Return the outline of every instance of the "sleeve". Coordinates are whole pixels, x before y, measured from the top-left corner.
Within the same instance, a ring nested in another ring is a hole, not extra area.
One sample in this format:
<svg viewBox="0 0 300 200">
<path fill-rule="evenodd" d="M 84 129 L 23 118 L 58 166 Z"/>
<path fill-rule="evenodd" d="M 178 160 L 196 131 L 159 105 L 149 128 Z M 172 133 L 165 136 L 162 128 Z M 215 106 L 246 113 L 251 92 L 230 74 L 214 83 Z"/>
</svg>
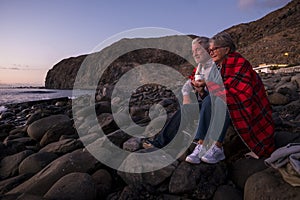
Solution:
<svg viewBox="0 0 300 200">
<path fill-rule="evenodd" d="M 183 86 L 181 92 L 182 90 L 182 95 L 185 96 L 185 95 L 189 95 L 190 93 L 193 89 L 192 85 L 191 84 L 191 80 L 189 80 L 191 79 L 187 80 Z"/>
</svg>

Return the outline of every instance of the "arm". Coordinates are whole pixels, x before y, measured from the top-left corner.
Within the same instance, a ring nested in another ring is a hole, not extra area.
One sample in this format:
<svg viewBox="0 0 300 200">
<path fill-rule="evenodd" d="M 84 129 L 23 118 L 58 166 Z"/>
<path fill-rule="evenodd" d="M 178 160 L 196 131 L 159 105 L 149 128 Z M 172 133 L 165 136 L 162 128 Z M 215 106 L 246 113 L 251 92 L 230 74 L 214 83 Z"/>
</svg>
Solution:
<svg viewBox="0 0 300 200">
<path fill-rule="evenodd" d="M 191 84 L 191 80 L 189 80 L 191 79 L 187 80 L 185 84 L 183 85 L 182 90 L 183 100 L 183 104 L 189 104 L 191 103 L 190 94 L 190 93 L 193 89 L 192 85 Z"/>
</svg>

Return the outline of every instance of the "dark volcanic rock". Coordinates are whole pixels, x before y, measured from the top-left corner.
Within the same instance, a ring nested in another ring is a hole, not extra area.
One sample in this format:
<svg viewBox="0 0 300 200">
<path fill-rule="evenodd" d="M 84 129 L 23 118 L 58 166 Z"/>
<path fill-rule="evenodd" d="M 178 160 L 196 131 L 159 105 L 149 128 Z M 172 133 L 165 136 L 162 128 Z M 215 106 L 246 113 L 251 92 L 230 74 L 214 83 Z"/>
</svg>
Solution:
<svg viewBox="0 0 300 200">
<path fill-rule="evenodd" d="M 234 186 L 227 185 L 223 185 L 219 187 L 215 193 L 213 200 L 243 200 L 243 193 L 239 190 L 238 189 L 233 187 Z"/>
<path fill-rule="evenodd" d="M 66 139 L 53 143 L 49 144 L 41 149 L 40 152 L 50 152 L 55 153 L 59 155 L 62 155 L 80 148 L 82 148 L 83 145 L 82 145 L 81 141 L 74 139 Z"/>
<path fill-rule="evenodd" d="M 82 172 L 84 173 L 94 169 L 98 165 L 98 161 L 93 157 L 84 149 L 80 149 L 71 153 L 64 155 L 52 162 L 48 165 L 41 171 L 25 182 L 8 192 L 8 194 L 19 193 L 27 193 L 37 195 L 42 195 L 46 194 L 48 190 L 52 187 L 52 185 L 62 177 L 72 172 Z"/>
<path fill-rule="evenodd" d="M 65 126 L 70 128 L 71 129 L 72 128 L 72 124 L 70 119 L 68 116 L 64 115 L 53 115 L 48 117 L 47 117 L 36 121 L 29 125 L 28 130 L 28 135 L 32 138 L 38 141 L 40 141 L 43 137 L 45 133 L 53 127 L 58 126 Z M 60 133 L 62 135 L 63 133 L 64 132 Z"/>
<path fill-rule="evenodd" d="M 278 93 L 274 93 L 270 95 L 269 94 L 268 98 L 271 104 L 276 105 L 284 105 L 288 103 L 289 103 L 289 98 L 283 95 L 283 94 Z"/>
<path fill-rule="evenodd" d="M 26 150 L 19 153 L 9 156 L 6 157 L 1 160 L 0 166 L 0 178 L 4 179 L 5 178 L 13 176 L 18 174 L 18 167 L 21 162 L 28 156 L 34 153 L 34 152 L 30 150 Z"/>
<path fill-rule="evenodd" d="M 65 59 L 56 64 L 52 69 L 48 71 L 45 84 L 45 87 L 51 89 L 69 89 L 73 88 L 73 86 L 77 72 L 80 66 L 84 59 L 85 59 L 86 55 L 82 55 L 82 56 Z M 68 77 L 68 81 L 67 81 L 65 77 Z"/>
<path fill-rule="evenodd" d="M 246 200 L 269 199 L 281 199 L 298 200 L 300 196 L 300 191 L 299 187 L 294 187 L 285 182 L 282 178 L 279 172 L 273 169 L 266 169 L 266 170 L 253 174 L 247 181 L 245 185 L 244 195 L 244 199 Z"/>
<path fill-rule="evenodd" d="M 4 124 L 0 125 L 0 141 L 4 141 L 2 140 L 8 136 L 10 131 L 16 128 L 15 127 L 15 126 L 11 124 Z"/>
<path fill-rule="evenodd" d="M 58 157 L 56 154 L 48 152 L 39 152 L 29 156 L 22 161 L 19 166 L 19 173 L 21 174 L 32 173 L 34 174 L 38 172 L 44 168 L 47 165 Z"/>
<path fill-rule="evenodd" d="M 64 176 L 55 183 L 44 196 L 44 197 L 50 199 L 71 200 L 95 200 L 97 199 L 97 195 L 96 186 L 92 178 L 89 174 L 85 173 L 74 172 Z"/>
<path fill-rule="evenodd" d="M 293 0 L 282 8 L 270 13 L 264 17 L 256 21 L 237 25 L 225 30 L 227 32 L 231 34 L 235 41 L 238 47 L 238 51 L 245 55 L 253 66 L 257 66 L 262 63 L 285 63 L 292 64 L 299 63 L 300 53 L 300 47 L 298 44 L 299 40 L 300 20 L 300 2 L 297 0 Z M 283 54 L 288 51 L 288 58 Z"/>
<path fill-rule="evenodd" d="M 0 194 L 4 194 L 10 190 L 17 186 L 31 177 L 34 174 L 22 174 L 17 176 L 1 181 L 0 184 Z"/>
<path fill-rule="evenodd" d="M 149 187 L 151 188 L 157 186 L 167 179 L 167 178 L 171 176 L 171 175 L 176 168 L 179 162 L 175 161 L 174 162 L 174 163 L 167 166 L 161 169 L 152 172 L 140 173 L 142 169 L 143 170 L 139 164 L 141 161 L 139 156 L 135 154 L 130 154 L 124 161 L 120 167 L 123 171 L 119 171 L 118 173 L 125 182 L 135 188 L 139 188 L 143 187 L 147 188 Z M 157 163 L 163 162 L 168 159 L 164 157 L 160 155 L 153 155 L 149 156 L 145 156 L 145 158 L 143 161 L 143 165 L 147 166 L 149 170 L 150 169 L 153 168 L 154 170 L 157 165 Z M 137 151 L 137 153 L 144 153 L 153 151 L 155 149 L 145 149 Z M 126 170 L 133 173 L 122 172 L 125 170 Z M 167 156 L 169 155 L 164 155 Z"/>
<path fill-rule="evenodd" d="M 258 159 L 248 158 L 250 159 L 243 158 L 245 159 L 241 159 L 235 162 L 231 168 L 230 172 L 230 176 L 234 183 L 241 189 L 243 189 L 248 177 L 255 173 L 263 170 L 267 168 L 267 167 L 264 163 L 264 159 Z"/>
<path fill-rule="evenodd" d="M 177 168 L 174 172 L 172 176 L 170 181 L 169 188 L 170 193 L 180 194 L 181 193 L 190 193 L 194 198 L 199 199 L 208 199 L 212 197 L 218 186 L 224 184 L 227 177 L 227 171 L 225 163 L 222 162 L 214 165 L 202 163 L 198 165 L 193 165 L 186 162 L 182 162 Z"/>
<path fill-rule="evenodd" d="M 97 192 L 97 198 L 100 199 L 105 197 L 110 192 L 112 185 L 112 178 L 108 171 L 104 170 L 105 169 L 101 169 L 97 171 L 91 176 L 96 184 Z"/>
</svg>

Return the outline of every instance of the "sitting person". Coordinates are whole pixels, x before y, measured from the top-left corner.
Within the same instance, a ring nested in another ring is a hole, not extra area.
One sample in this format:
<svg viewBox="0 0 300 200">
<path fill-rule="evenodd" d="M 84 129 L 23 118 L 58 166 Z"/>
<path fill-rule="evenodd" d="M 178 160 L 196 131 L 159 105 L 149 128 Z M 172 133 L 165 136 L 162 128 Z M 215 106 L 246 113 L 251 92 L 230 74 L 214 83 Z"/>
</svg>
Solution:
<svg viewBox="0 0 300 200">
<path fill-rule="evenodd" d="M 186 157 L 186 161 L 192 163 L 200 163 L 201 160 L 207 163 L 216 163 L 225 159 L 222 143 L 231 120 L 236 131 L 250 150 L 259 157 L 268 156 L 274 151 L 274 124 L 273 124 L 271 107 L 268 100 L 264 86 L 260 78 L 246 59 L 236 52 L 235 44 L 229 34 L 223 32 L 216 35 L 210 39 L 210 46 L 209 51 L 212 58 L 216 65 L 212 68 L 211 72 L 219 70 L 223 83 L 221 84 L 209 76 L 207 80 L 197 81 L 192 81 L 194 86 L 200 90 L 205 86 L 208 88 L 210 95 L 204 99 L 202 105 L 204 109 L 200 109 L 200 118 L 197 133 L 199 137 L 198 145 L 194 149 L 193 153 Z M 216 143 L 206 151 L 203 141 L 208 131 L 213 132 L 218 136 Z M 218 109 L 224 105 L 226 106 L 225 119 L 220 125 L 216 124 L 219 120 L 214 120 Z M 214 130 L 213 127 L 219 127 L 219 131 Z M 215 122 L 211 128 L 210 123 L 211 121 Z M 214 106 L 214 111 L 208 108 Z M 204 152 L 203 156 L 200 152 Z"/>
<path fill-rule="evenodd" d="M 185 121 L 181 124 L 188 124 L 191 122 L 188 122 L 189 118 L 183 116 L 193 115 L 197 115 L 193 118 L 197 118 L 198 113 L 193 110 L 195 108 L 194 105 L 191 105 L 190 93 L 194 90 L 192 83 L 192 79 L 194 82 L 195 76 L 199 71 L 206 79 L 209 74 L 212 63 L 208 53 L 209 42 L 209 38 L 205 37 L 196 37 L 192 42 L 192 51 L 194 60 L 198 64 L 196 68 L 194 68 L 193 74 L 189 77 L 190 79 L 186 81 L 182 89 L 183 101 L 183 105 L 180 110 L 177 110 L 170 120 L 167 123 L 153 141 L 147 139 L 143 144 L 143 148 L 150 148 L 154 147 L 161 148 L 167 145 L 175 136 L 178 131 L 181 121 L 181 119 Z M 201 94 L 198 94 L 198 100 L 197 104 L 201 107 L 202 98 L 208 93 L 204 90 L 201 90 Z"/>
</svg>

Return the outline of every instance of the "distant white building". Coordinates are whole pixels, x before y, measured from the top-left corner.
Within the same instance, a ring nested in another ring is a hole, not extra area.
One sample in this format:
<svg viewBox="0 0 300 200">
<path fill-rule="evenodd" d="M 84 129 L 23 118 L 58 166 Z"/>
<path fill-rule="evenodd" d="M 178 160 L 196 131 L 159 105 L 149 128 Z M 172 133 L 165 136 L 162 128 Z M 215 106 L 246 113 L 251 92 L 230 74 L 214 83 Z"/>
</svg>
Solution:
<svg viewBox="0 0 300 200">
<path fill-rule="evenodd" d="M 279 68 L 288 66 L 285 64 L 269 64 L 263 63 L 265 64 L 261 64 L 257 67 L 252 68 L 258 73 L 270 73 L 274 71 L 275 70 L 270 69 L 273 67 L 273 68 L 275 67 Z"/>
<path fill-rule="evenodd" d="M 270 73 L 271 71 L 270 67 L 272 66 L 259 66 L 254 68 L 253 69 L 258 73 Z"/>
</svg>

